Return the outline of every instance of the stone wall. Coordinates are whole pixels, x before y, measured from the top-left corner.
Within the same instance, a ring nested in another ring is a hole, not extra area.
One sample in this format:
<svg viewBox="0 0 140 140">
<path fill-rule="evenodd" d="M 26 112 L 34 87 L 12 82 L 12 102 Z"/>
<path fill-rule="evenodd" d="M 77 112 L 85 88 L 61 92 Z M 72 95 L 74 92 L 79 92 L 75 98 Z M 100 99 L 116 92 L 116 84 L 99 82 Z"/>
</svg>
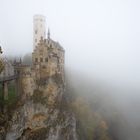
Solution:
<svg viewBox="0 0 140 140">
<path fill-rule="evenodd" d="M 54 75 L 58 73 L 62 75 L 63 77 L 64 73 L 64 49 L 56 42 L 50 39 L 45 39 L 44 41 L 42 37 L 37 47 L 32 54 L 33 67 L 36 73 L 37 79 L 40 78 L 46 78 L 50 76 Z"/>
</svg>

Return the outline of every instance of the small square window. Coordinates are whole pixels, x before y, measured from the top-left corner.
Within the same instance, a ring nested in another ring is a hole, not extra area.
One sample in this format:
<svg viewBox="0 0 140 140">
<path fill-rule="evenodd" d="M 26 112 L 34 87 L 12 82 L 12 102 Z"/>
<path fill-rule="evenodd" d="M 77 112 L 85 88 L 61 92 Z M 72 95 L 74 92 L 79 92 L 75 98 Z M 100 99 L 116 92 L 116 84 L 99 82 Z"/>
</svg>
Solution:
<svg viewBox="0 0 140 140">
<path fill-rule="evenodd" d="M 44 69 L 46 69 L 46 66 L 44 65 L 41 67 Z"/>
<path fill-rule="evenodd" d="M 40 62 L 43 62 L 43 58 L 40 58 Z"/>
<path fill-rule="evenodd" d="M 45 62 L 48 62 L 48 58 L 45 58 Z"/>
<path fill-rule="evenodd" d="M 38 58 L 35 58 L 35 62 L 38 62 Z"/>
</svg>

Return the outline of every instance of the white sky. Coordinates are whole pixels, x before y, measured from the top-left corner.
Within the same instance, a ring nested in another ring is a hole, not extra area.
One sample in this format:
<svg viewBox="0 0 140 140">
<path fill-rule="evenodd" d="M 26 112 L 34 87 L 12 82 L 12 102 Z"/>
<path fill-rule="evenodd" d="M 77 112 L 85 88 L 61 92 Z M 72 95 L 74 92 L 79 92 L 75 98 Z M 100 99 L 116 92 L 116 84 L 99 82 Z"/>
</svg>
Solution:
<svg viewBox="0 0 140 140">
<path fill-rule="evenodd" d="M 29 52 L 32 52 L 33 47 L 32 43 L 33 33 L 33 15 L 37 14 L 41 14 L 46 16 L 46 26 L 50 28 L 51 32 L 51 38 L 57 41 L 65 48 L 66 52 L 66 65 L 70 68 L 75 69 L 79 72 L 84 73 L 92 77 L 97 77 L 103 80 L 108 81 L 112 80 L 118 84 L 124 84 L 139 87 L 140 81 L 140 12 L 140 0 L 0 0 L 0 44 L 2 47 L 5 55 L 23 55 Z"/>
</svg>

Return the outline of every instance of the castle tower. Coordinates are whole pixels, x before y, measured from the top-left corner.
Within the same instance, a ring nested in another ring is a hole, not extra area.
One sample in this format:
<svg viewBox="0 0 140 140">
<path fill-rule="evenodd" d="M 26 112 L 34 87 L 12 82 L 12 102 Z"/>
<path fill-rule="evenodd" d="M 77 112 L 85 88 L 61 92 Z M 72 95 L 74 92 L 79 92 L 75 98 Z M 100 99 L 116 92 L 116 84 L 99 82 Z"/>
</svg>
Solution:
<svg viewBox="0 0 140 140">
<path fill-rule="evenodd" d="M 34 24 L 33 31 L 33 43 L 34 49 L 35 49 L 41 38 L 41 36 L 44 40 L 46 37 L 46 23 L 45 16 L 39 15 L 35 15 L 33 21 L 33 26 Z"/>
<path fill-rule="evenodd" d="M 60 75 L 64 80 L 64 55 L 65 51 L 64 50 L 59 43 L 55 41 L 50 38 L 50 31 L 48 28 L 47 39 L 45 35 L 46 34 L 45 25 L 45 18 L 44 16 L 40 16 L 36 15 L 38 16 L 34 16 L 34 34 L 35 42 L 34 49 L 32 55 L 33 68 L 35 72 L 36 80 L 45 79 L 51 76 Z"/>
</svg>

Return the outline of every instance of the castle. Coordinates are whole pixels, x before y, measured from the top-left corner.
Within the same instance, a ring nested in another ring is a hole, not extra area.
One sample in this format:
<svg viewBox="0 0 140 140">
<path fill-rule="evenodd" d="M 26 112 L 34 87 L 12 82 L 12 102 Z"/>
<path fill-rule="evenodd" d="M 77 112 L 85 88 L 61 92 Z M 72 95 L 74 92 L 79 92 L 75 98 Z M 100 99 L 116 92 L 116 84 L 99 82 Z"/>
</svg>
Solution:
<svg viewBox="0 0 140 140">
<path fill-rule="evenodd" d="M 34 16 L 33 25 L 34 25 L 33 30 L 33 45 L 32 61 L 32 65 L 31 67 L 27 66 L 24 66 L 19 68 L 17 66 L 17 69 L 19 69 L 20 76 L 21 78 L 21 83 L 24 88 L 23 89 L 23 93 L 25 93 L 24 90 L 30 95 L 32 95 L 34 90 L 36 87 L 38 83 L 35 82 L 40 81 L 45 81 L 50 77 L 57 75 L 58 76 L 59 75 L 62 79 L 60 80 L 64 81 L 64 55 L 65 51 L 64 50 L 60 45 L 59 43 L 51 39 L 50 35 L 50 31 L 48 30 L 47 38 L 46 39 L 45 17 L 41 15 L 36 15 Z"/>
<path fill-rule="evenodd" d="M 21 65 L 15 66 L 16 71 L 15 71 L 19 76 L 19 87 L 21 87 L 20 93 L 24 95 L 24 93 L 26 93 L 25 97 L 28 96 L 33 95 L 34 90 L 37 88 L 38 84 L 39 81 L 44 82 L 50 77 L 54 76 L 58 76 L 62 78 L 61 79 L 64 83 L 64 54 L 65 52 L 58 42 L 53 41 L 50 36 L 50 31 L 48 30 L 47 38 L 46 39 L 45 17 L 41 15 L 35 15 L 33 25 L 34 23 L 33 32 L 33 45 L 32 62 L 32 66 L 27 66 Z"/>
<path fill-rule="evenodd" d="M 36 15 L 38 16 L 34 16 L 34 50 L 32 54 L 32 57 L 33 67 L 35 70 L 37 78 L 46 78 L 55 74 L 58 73 L 62 75 L 63 75 L 64 71 L 64 50 L 60 45 L 58 42 L 53 41 L 50 37 L 50 32 L 48 29 L 48 36 L 46 40 L 45 35 L 46 31 L 45 26 L 45 21 L 44 16 L 42 16 Z"/>
<path fill-rule="evenodd" d="M 16 107 L 14 111 L 10 115 L 10 123 L 7 123 L 9 127 L 3 128 L 5 133 L 1 132 L 7 140 L 15 140 L 19 139 L 24 140 L 36 139 L 45 140 L 54 140 L 58 139 L 65 140 L 77 140 L 76 125 L 76 119 L 73 112 L 72 112 L 67 103 L 65 84 L 64 77 L 64 50 L 59 43 L 52 40 L 50 36 L 50 32 L 48 29 L 48 35 L 46 39 L 45 34 L 46 33 L 44 16 L 36 15 L 38 16 L 34 16 L 34 41 L 33 39 L 34 48 L 32 54 L 32 66 L 23 65 L 23 63 L 15 63 L 14 68 L 15 66 L 15 75 L 17 75 L 17 85 L 20 95 L 15 105 Z"/>
<path fill-rule="evenodd" d="M 51 76 L 58 73 L 59 75 L 60 73 L 63 77 L 64 71 L 64 50 L 60 45 L 58 42 L 53 41 L 50 37 L 50 32 L 48 29 L 48 36 L 46 40 L 45 35 L 46 31 L 45 26 L 45 21 L 44 16 L 41 16 L 38 15 L 34 16 L 34 50 L 32 54 L 33 69 L 35 70 L 35 75 L 36 73 L 37 78 L 42 78 L 46 77 Z"/>
<path fill-rule="evenodd" d="M 46 26 L 45 17 L 41 15 L 36 15 L 34 16 L 33 25 L 34 25 L 33 30 L 33 45 L 32 62 L 32 66 L 23 65 L 21 60 L 21 58 L 19 63 L 15 61 L 13 65 L 8 63 L 5 63 L 5 67 L 3 72 L 2 72 L 0 76 L 1 80 L 1 83 L 3 83 L 3 94 L 6 95 L 5 99 L 7 99 L 8 94 L 8 90 L 7 83 L 12 80 L 16 82 L 16 94 L 24 99 L 28 96 L 32 96 L 34 92 L 42 83 L 46 83 L 50 77 L 55 77 L 55 79 L 59 79 L 63 84 L 64 82 L 64 54 L 65 52 L 58 42 L 53 41 L 50 36 L 50 32 L 48 29 L 47 39 L 46 36 Z M 4 79 L 6 78 L 7 80 Z"/>
</svg>

